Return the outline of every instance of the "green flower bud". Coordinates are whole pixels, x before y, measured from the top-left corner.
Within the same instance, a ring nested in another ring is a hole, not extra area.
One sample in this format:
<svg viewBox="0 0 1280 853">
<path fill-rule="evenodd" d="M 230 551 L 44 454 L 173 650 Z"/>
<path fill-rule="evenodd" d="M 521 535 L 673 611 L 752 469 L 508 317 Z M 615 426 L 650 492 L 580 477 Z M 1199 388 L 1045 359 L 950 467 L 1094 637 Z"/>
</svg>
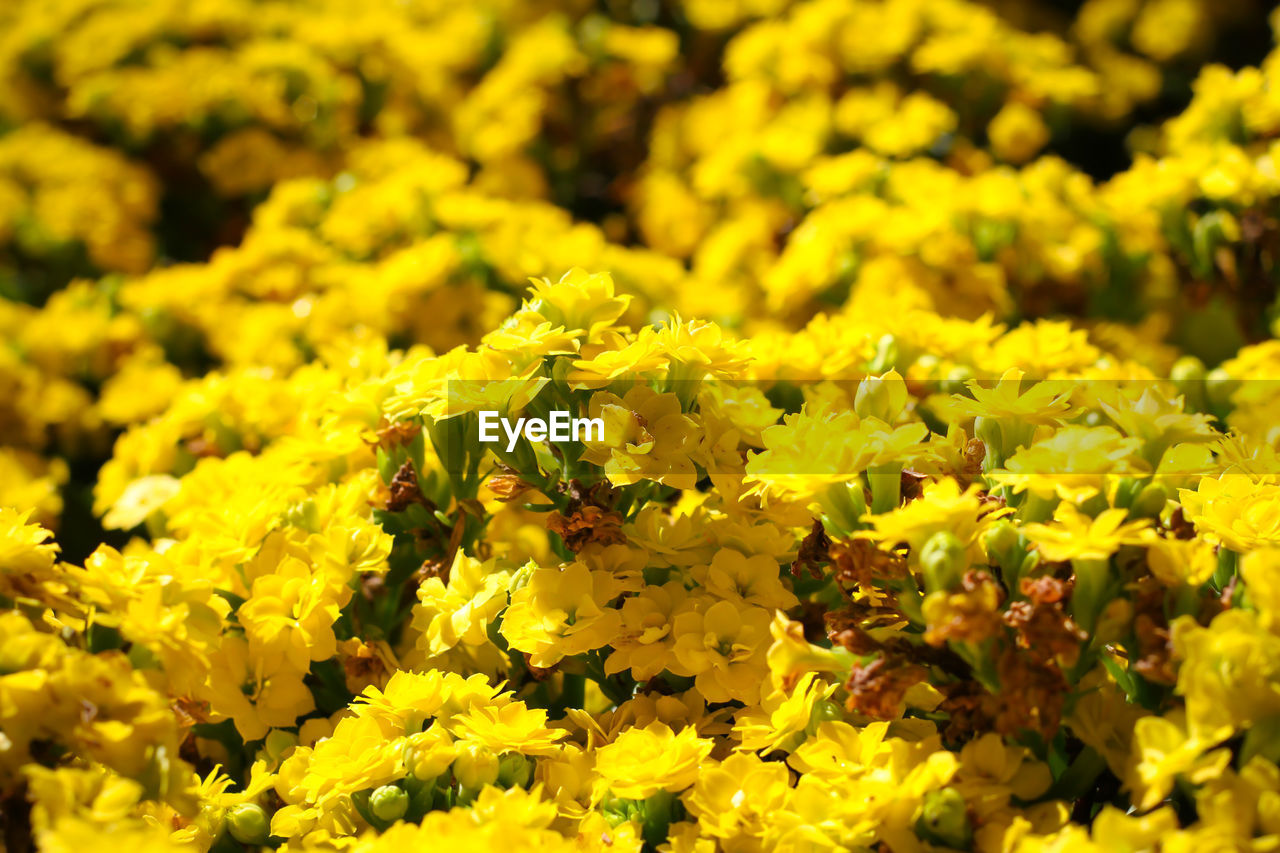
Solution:
<svg viewBox="0 0 1280 853">
<path fill-rule="evenodd" d="M 1073 618 L 1086 632 L 1093 633 L 1099 616 L 1109 600 L 1110 562 L 1104 559 L 1074 559 L 1072 563 L 1075 574 L 1075 584 L 1070 603 L 1070 611 Z"/>
<path fill-rule="evenodd" d="M 956 849 L 967 849 L 972 841 L 972 828 L 970 824 L 967 805 L 962 795 L 955 789 L 950 787 L 927 793 L 923 799 L 919 817 L 916 823 L 916 834 L 924 840 Z"/>
<path fill-rule="evenodd" d="M 926 353 L 919 356 L 915 361 L 913 367 L 918 380 L 922 379 L 927 393 L 952 393 L 943 388 L 944 378 L 940 371 L 941 360 L 932 354 Z"/>
<path fill-rule="evenodd" d="M 261 806 L 253 803 L 245 803 L 230 807 L 226 814 L 226 825 L 231 835 L 235 840 L 247 845 L 262 845 L 266 843 L 270 834 L 267 814 Z"/>
<path fill-rule="evenodd" d="M 896 419 L 905 407 L 908 395 L 905 382 L 896 371 L 890 370 L 882 376 L 870 376 L 861 381 L 856 392 L 854 407 L 856 413 L 863 418 L 872 417 L 891 423 Z"/>
<path fill-rule="evenodd" d="M 527 757 L 519 753 L 508 753 L 502 757 L 499 763 L 498 782 L 505 787 L 525 787 L 532 777 L 533 764 Z"/>
<path fill-rule="evenodd" d="M 1231 407 L 1233 396 L 1240 386 L 1240 380 L 1231 376 L 1227 371 L 1220 367 L 1209 372 L 1206 378 L 1205 383 L 1208 400 L 1212 406 L 1218 409 L 1227 409 Z"/>
<path fill-rule="evenodd" d="M 410 776 L 419 781 L 430 781 L 445 773 L 456 757 L 456 752 L 452 738 L 437 721 L 425 731 L 417 732 L 409 736 L 406 740 L 404 755 L 404 764 Z"/>
<path fill-rule="evenodd" d="M 311 532 L 317 532 L 319 528 L 319 517 L 318 508 L 314 499 L 308 499 L 291 504 L 284 513 L 284 520 L 288 525 Z"/>
<path fill-rule="evenodd" d="M 370 796 L 369 801 L 370 810 L 379 819 L 389 823 L 397 820 L 404 816 L 408 809 L 410 797 L 404 789 L 394 785 L 384 785 L 374 790 Z"/>
<path fill-rule="evenodd" d="M 964 570 L 969 566 L 965 547 L 955 535 L 947 531 L 940 531 L 932 536 L 924 545 L 919 556 L 919 563 L 924 572 L 927 592 L 945 591 L 958 585 Z"/>
<path fill-rule="evenodd" d="M 1019 534 L 1015 526 L 1007 520 L 1001 520 L 991 527 L 983 536 L 983 547 L 989 558 L 1002 567 L 1008 566 L 1015 558 L 1021 560 L 1022 548 Z"/>
<path fill-rule="evenodd" d="M 967 383 L 974 378 L 972 371 L 968 366 L 960 365 L 952 368 L 943 379 L 939 389 L 941 393 L 950 394 L 964 394 L 967 388 Z"/>
<path fill-rule="evenodd" d="M 1183 356 L 1171 367 L 1170 378 L 1180 394 L 1184 396 L 1189 411 L 1204 411 L 1206 407 L 1206 368 L 1201 360 L 1193 356 Z"/>
<path fill-rule="evenodd" d="M 1206 367 L 1198 357 L 1188 355 L 1178 359 L 1171 368 L 1170 378 L 1180 390 L 1186 393 L 1188 388 L 1196 384 L 1203 382 L 1206 377 Z"/>
<path fill-rule="evenodd" d="M 281 758 L 284 752 L 298 745 L 299 741 L 297 734 L 281 729 L 272 729 L 265 739 L 262 753 L 265 753 L 264 757 L 273 762 Z"/>
<path fill-rule="evenodd" d="M 1212 274 L 1216 266 L 1215 254 L 1218 248 L 1229 244 L 1239 238 L 1239 227 L 1234 218 L 1226 211 L 1214 210 L 1199 218 L 1192 230 L 1192 240 L 1193 246 L 1192 267 L 1198 277 L 1207 278 Z"/>
<path fill-rule="evenodd" d="M 895 337 L 890 334 L 885 334 L 878 340 L 876 353 L 868 367 L 868 373 L 879 374 L 887 371 L 894 367 L 899 357 L 899 352 Z"/>
<path fill-rule="evenodd" d="M 1003 432 L 998 422 L 986 417 L 976 417 L 974 423 L 975 437 L 982 441 L 986 449 L 983 467 L 984 472 L 1003 465 L 1005 453 Z"/>
<path fill-rule="evenodd" d="M 824 721 L 844 721 L 844 712 L 839 704 L 828 699 L 821 699 L 816 702 L 811 710 L 810 719 L 807 730 L 810 734 L 814 733 Z"/>
<path fill-rule="evenodd" d="M 1157 483 L 1150 483 L 1140 490 L 1130 506 L 1130 515 L 1135 518 L 1157 518 L 1165 507 L 1169 498 L 1169 493 L 1164 485 Z"/>
<path fill-rule="evenodd" d="M 483 786 L 492 784 L 497 781 L 499 772 L 499 761 L 496 755 L 487 748 L 473 744 L 463 744 L 453 765 L 454 775 L 463 787 L 477 790 Z"/>
</svg>

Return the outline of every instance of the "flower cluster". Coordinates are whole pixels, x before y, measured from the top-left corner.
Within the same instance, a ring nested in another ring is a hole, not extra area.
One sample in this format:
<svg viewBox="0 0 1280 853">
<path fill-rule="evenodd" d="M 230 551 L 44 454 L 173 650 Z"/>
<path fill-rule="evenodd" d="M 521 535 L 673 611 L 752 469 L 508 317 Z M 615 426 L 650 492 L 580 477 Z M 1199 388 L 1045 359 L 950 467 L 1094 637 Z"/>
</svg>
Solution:
<svg viewBox="0 0 1280 853">
<path fill-rule="evenodd" d="M 981 851 L 1271 849 L 1280 844 L 1280 427 L 1280 300 L 1280 49 L 1233 70 L 1206 62 L 1265 17 L 1246 0 L 1088 0 L 1070 22 L 1043 5 L 940 0 L 676 0 L 666 3 L 480 3 L 20 0 L 0 12 L 0 832 L 14 849 L 381 851 L 422 848 L 600 851 Z M 481 439 L 483 420 L 549 420 L 555 412 L 600 425 L 582 435 Z"/>
</svg>

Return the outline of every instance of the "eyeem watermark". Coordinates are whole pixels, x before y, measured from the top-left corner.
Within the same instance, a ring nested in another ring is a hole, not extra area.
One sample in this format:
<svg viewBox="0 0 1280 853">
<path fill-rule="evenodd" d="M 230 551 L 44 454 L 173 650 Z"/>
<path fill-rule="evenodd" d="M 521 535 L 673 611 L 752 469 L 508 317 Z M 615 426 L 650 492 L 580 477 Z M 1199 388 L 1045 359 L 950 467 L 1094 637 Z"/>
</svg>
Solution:
<svg viewBox="0 0 1280 853">
<path fill-rule="evenodd" d="M 574 418 L 569 411 L 555 410 L 550 412 L 550 419 L 521 417 L 515 420 L 514 425 L 510 419 L 503 417 L 496 411 L 479 411 L 479 441 L 483 443 L 500 442 L 499 427 L 507 439 L 506 452 L 513 452 L 521 435 L 531 442 L 550 441 L 554 443 L 573 441 L 604 441 L 604 422 L 602 418 Z"/>
</svg>

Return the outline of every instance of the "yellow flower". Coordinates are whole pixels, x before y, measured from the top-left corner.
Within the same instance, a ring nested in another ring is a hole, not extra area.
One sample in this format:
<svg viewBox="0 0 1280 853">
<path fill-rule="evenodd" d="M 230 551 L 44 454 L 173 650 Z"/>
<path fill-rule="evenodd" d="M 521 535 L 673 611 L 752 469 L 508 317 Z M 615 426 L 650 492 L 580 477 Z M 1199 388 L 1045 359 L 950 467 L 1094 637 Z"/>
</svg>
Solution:
<svg viewBox="0 0 1280 853">
<path fill-rule="evenodd" d="M 619 636 L 612 643 L 613 650 L 604 664 L 606 673 L 613 674 L 629 669 L 633 678 L 638 681 L 648 681 L 666 669 L 678 674 L 686 674 L 673 655 L 674 638 L 673 631 L 674 617 L 689 595 L 681 582 L 673 580 L 661 586 L 649 585 L 623 601 L 621 609 L 621 626 Z"/>
<path fill-rule="evenodd" d="M 1196 490 L 1179 489 L 1179 499 L 1185 515 L 1210 540 L 1241 553 L 1260 547 L 1280 546 L 1280 485 L 1267 482 L 1256 482 L 1252 477 L 1227 472 L 1218 478 L 1208 477 L 1202 478 Z"/>
<path fill-rule="evenodd" d="M 1073 425 L 1065 427 L 1042 439 L 1020 449 L 1004 462 L 1004 468 L 990 472 L 993 482 L 1010 487 L 1014 493 L 1028 492 L 1039 498 L 1051 500 L 1055 497 L 1080 504 L 1099 494 L 1107 494 L 1111 484 L 1121 477 L 1149 475 L 1150 468 L 1140 456 L 1141 442 L 1138 438 L 1123 437 L 1111 427 L 1082 427 Z"/>
<path fill-rule="evenodd" d="M 270 669 L 289 668 L 304 672 L 312 661 L 327 660 L 337 652 L 333 625 L 339 616 L 340 608 L 328 579 L 296 557 L 286 555 L 272 573 L 260 576 L 253 581 L 249 599 L 238 609 L 237 616 L 248 638 L 251 655 Z"/>
<path fill-rule="evenodd" d="M 1199 626 L 1190 616 L 1179 617 L 1172 626 L 1174 653 L 1181 664 L 1178 669 L 1177 692 L 1185 698 L 1188 731 L 1197 738 L 1217 742 L 1234 731 L 1244 730 L 1280 712 L 1280 637 L 1263 627 L 1258 614 L 1234 609 L 1216 615 L 1207 628 Z"/>
<path fill-rule="evenodd" d="M 213 713 L 222 717 L 231 717 L 239 734 L 247 741 L 263 738 L 270 728 L 294 727 L 300 717 L 315 709 L 314 697 L 303 681 L 304 672 L 281 666 L 269 668 L 251 657 L 248 642 L 242 638 L 230 635 L 223 638 L 220 648 L 211 657 L 211 667 L 207 677 L 206 694 L 201 697 L 209 702 Z"/>
<path fill-rule="evenodd" d="M 784 763 L 773 761 L 764 761 L 750 753 L 736 752 L 718 765 L 707 767 L 698 777 L 697 782 L 686 801 L 701 831 L 726 843 L 737 842 L 741 849 L 748 849 L 743 842 L 747 839 L 760 839 L 790 797 L 788 769 Z"/>
<path fill-rule="evenodd" d="M 1134 747 L 1127 782 L 1130 787 L 1138 796 L 1136 806 L 1142 810 L 1153 808 L 1168 795 L 1178 777 L 1183 776 L 1192 783 L 1199 784 L 1220 775 L 1230 762 L 1231 756 L 1228 750 L 1220 749 L 1204 754 L 1216 741 L 1206 741 L 1188 735 L 1175 719 L 1152 716 L 1137 720 L 1134 731 Z"/>
<path fill-rule="evenodd" d="M 779 564 L 773 559 L 760 553 L 747 556 L 734 548 L 725 548 L 716 552 L 710 563 L 691 567 L 689 574 L 708 594 L 732 602 L 744 607 L 749 606 L 786 610 L 798 604 L 798 599 L 781 581 Z"/>
<path fill-rule="evenodd" d="M 993 149 L 998 156 L 1012 164 L 1022 164 L 1034 157 L 1049 140 L 1049 130 L 1038 111 L 1020 102 L 1008 102 L 988 125 L 987 132 Z"/>
<path fill-rule="evenodd" d="M 991 389 L 974 380 L 967 383 L 973 400 L 957 396 L 953 398 L 952 406 L 956 412 L 969 416 L 979 416 L 1000 421 L 1009 420 L 1029 424 L 1059 425 L 1071 415 L 1071 405 L 1069 399 L 1072 388 L 1070 383 L 1062 381 L 1041 381 L 1025 379 L 1024 370 L 1009 367 Z"/>
<path fill-rule="evenodd" d="M 507 594 L 514 572 L 500 566 L 493 560 L 482 562 L 466 555 L 459 550 L 449 571 L 447 586 L 439 577 L 431 576 L 417 590 L 418 605 L 414 609 L 412 625 L 420 632 L 418 645 L 431 655 L 442 654 L 460 643 L 476 646 L 489 642 L 488 628 L 507 606 Z"/>
<path fill-rule="evenodd" d="M 458 347 L 439 357 L 422 358 L 402 368 L 403 380 L 397 383 L 394 394 L 385 401 L 384 410 L 391 420 L 400 420 L 421 414 L 440 420 L 483 410 L 514 412 L 522 410 L 551 380 L 539 375 L 543 365 L 537 357 L 518 365 L 507 355 L 491 348 L 469 351 L 464 347 Z"/>
<path fill-rule="evenodd" d="M 404 743 L 402 739 L 388 739 L 376 720 L 366 717 L 356 716 L 340 719 L 331 736 L 318 742 L 311 752 L 300 786 L 305 795 L 305 803 L 314 804 L 335 794 L 349 793 L 379 786 L 403 777 L 405 773 L 403 761 Z"/>
<path fill-rule="evenodd" d="M 454 717 L 450 725 L 453 734 L 459 738 L 480 744 L 497 753 L 512 751 L 528 755 L 549 755 L 557 749 L 556 742 L 565 736 L 565 730 L 546 728 L 547 711 L 540 709 L 530 709 L 522 702 L 512 702 L 500 707 L 477 707 L 467 713 Z"/>
<path fill-rule="evenodd" d="M 806 730 L 810 726 L 816 704 L 825 701 L 837 689 L 837 685 L 829 685 L 817 679 L 812 672 L 803 674 L 792 688 L 777 687 L 763 698 L 757 708 L 747 708 L 735 717 L 735 732 L 741 740 L 740 750 L 755 752 L 771 752 L 775 750 L 791 750 L 803 739 Z"/>
<path fill-rule="evenodd" d="M 694 674 L 696 687 L 709 702 L 741 701 L 749 703 L 758 701 L 767 671 L 766 657 L 771 640 L 770 631 L 771 613 L 764 608 L 734 604 L 723 600 L 707 605 L 704 600 L 692 599 L 676 617 L 673 628 L 675 638 L 674 655 L 684 669 Z"/>
<path fill-rule="evenodd" d="M 1002 513 L 989 511 L 979 499 L 981 490 L 979 486 L 973 485 L 962 491 L 956 479 L 947 478 L 925 484 L 920 498 L 890 512 L 867 516 L 873 529 L 859 535 L 891 548 L 904 544 L 910 547 L 913 559 L 918 559 L 925 545 L 937 532 L 950 532 L 970 551 L 970 557 L 978 557 L 977 539 L 985 524 L 997 519 Z"/>
<path fill-rule="evenodd" d="M 590 570 L 585 564 L 576 562 L 562 567 L 535 568 L 529 575 L 527 583 L 512 593 L 511 602 L 503 617 L 501 632 L 513 648 L 529 653 L 532 665 L 545 668 L 553 666 L 563 658 L 603 647 L 614 640 L 621 628 L 621 614 L 609 604 L 620 592 L 615 580 L 607 572 Z"/>
<path fill-rule="evenodd" d="M 52 541 L 53 532 L 34 523 L 28 523 L 31 512 L 19 512 L 7 507 L 0 507 L 0 593 L 11 598 L 32 597 L 38 600 L 43 598 L 42 584 L 59 581 L 59 574 L 55 569 L 56 556 L 61 548 Z"/>
<path fill-rule="evenodd" d="M 603 467 L 610 482 L 621 487 L 647 478 L 680 489 L 693 489 L 698 478 L 691 457 L 697 446 L 696 421 L 682 412 L 677 394 L 658 393 L 644 386 L 635 386 L 621 398 L 609 392 L 597 392 L 590 400 L 589 417 L 602 419 L 604 423 L 603 437 L 593 436 L 583 442 L 585 449 L 582 456 L 584 460 Z"/>
<path fill-rule="evenodd" d="M 712 741 L 700 737 L 693 727 L 686 727 L 677 734 L 662 722 L 655 721 L 642 728 L 630 728 L 623 732 L 611 743 L 596 750 L 596 772 L 602 784 L 597 797 L 610 790 L 615 796 L 631 799 L 645 799 L 660 791 L 679 792 L 693 784 L 698 777 L 701 765 L 712 749 Z"/>
<path fill-rule="evenodd" d="M 1140 533 L 1149 523 L 1148 519 L 1126 522 L 1127 510 L 1114 508 L 1102 511 L 1095 519 L 1082 513 L 1072 504 L 1063 502 L 1055 511 L 1052 524 L 1029 524 L 1022 528 L 1025 536 L 1035 544 L 1046 559 L 1054 561 L 1087 560 L 1105 560 L 1125 545 L 1139 544 L 1143 541 Z"/>
</svg>

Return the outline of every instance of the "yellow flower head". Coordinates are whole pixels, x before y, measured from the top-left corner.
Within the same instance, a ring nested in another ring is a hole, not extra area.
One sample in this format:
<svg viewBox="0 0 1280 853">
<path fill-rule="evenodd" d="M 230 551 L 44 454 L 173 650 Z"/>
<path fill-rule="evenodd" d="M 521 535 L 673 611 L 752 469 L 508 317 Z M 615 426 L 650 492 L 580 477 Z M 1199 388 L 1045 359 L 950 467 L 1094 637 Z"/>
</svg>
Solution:
<svg viewBox="0 0 1280 853">
<path fill-rule="evenodd" d="M 608 604 L 620 593 L 616 580 L 607 572 L 590 570 L 585 564 L 576 562 L 562 567 L 535 568 L 530 574 L 527 583 L 511 594 L 511 603 L 504 616 L 501 631 L 512 647 L 530 654 L 530 661 L 534 666 L 549 667 L 566 657 L 603 647 L 614 640 L 621 628 L 621 614 Z"/>
<path fill-rule="evenodd" d="M 676 734 L 663 722 L 654 721 L 645 727 L 627 729 L 611 743 L 596 750 L 596 771 L 601 783 L 600 796 L 605 789 L 617 796 L 629 799 L 644 799 L 661 790 L 679 792 L 689 787 L 697 779 L 702 762 L 707 758 L 713 745 L 711 741 L 700 737 L 694 727 L 686 727 Z"/>
<path fill-rule="evenodd" d="M 1149 524 L 1147 520 L 1124 522 L 1128 514 L 1125 509 L 1113 508 L 1102 511 L 1095 519 L 1082 513 L 1072 504 L 1064 502 L 1055 511 L 1052 524 L 1028 524 L 1023 529 L 1024 533 L 1038 548 L 1045 558 L 1052 561 L 1087 560 L 1106 560 L 1124 545 L 1136 545 L 1142 542 L 1141 531 Z"/>
</svg>

